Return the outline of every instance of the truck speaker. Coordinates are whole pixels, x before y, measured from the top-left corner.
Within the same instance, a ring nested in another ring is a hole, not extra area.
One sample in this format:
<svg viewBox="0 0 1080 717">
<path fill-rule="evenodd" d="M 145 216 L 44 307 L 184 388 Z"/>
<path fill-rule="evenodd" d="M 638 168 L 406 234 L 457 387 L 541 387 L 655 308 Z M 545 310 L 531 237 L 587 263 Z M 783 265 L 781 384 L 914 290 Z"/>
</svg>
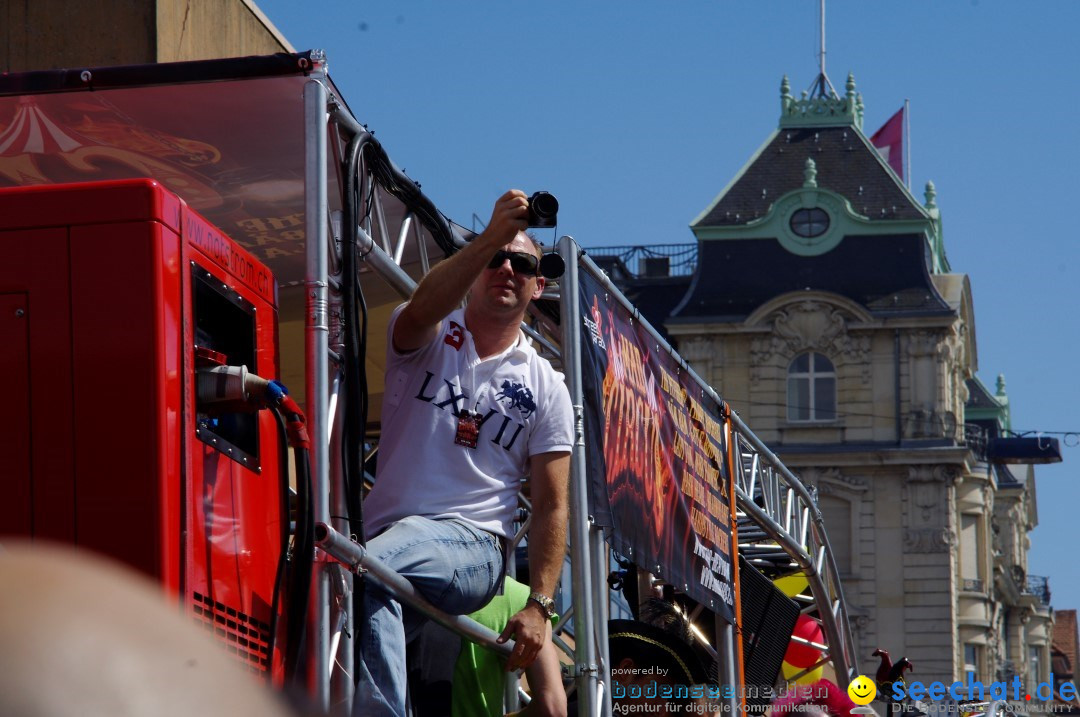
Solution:
<svg viewBox="0 0 1080 717">
<path fill-rule="evenodd" d="M 799 605 L 775 586 L 773 582 L 740 555 L 739 559 L 744 677 L 747 704 L 755 706 L 750 709 L 753 714 L 771 702 L 770 694 L 775 684 L 794 628 L 801 611 Z"/>
</svg>

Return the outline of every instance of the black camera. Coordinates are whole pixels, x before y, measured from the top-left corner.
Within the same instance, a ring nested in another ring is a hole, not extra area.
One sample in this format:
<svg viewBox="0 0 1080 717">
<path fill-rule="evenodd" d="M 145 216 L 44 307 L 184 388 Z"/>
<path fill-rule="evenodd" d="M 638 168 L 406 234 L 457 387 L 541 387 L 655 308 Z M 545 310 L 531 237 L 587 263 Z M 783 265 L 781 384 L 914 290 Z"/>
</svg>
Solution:
<svg viewBox="0 0 1080 717">
<path fill-rule="evenodd" d="M 537 191 L 532 194 L 528 201 L 528 227 L 533 228 L 546 228 L 555 227 L 557 222 L 558 202 L 555 196 L 545 191 Z"/>
</svg>

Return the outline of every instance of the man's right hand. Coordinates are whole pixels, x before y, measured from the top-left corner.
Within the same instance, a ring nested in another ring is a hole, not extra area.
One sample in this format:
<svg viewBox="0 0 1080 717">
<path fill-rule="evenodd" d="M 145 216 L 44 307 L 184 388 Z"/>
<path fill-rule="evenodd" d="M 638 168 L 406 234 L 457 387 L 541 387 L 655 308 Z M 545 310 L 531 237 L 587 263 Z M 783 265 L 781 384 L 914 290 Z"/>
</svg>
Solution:
<svg viewBox="0 0 1080 717">
<path fill-rule="evenodd" d="M 485 247 L 501 248 L 512 241 L 516 234 L 527 229 L 528 219 L 528 197 L 522 190 L 510 189 L 495 202 L 489 223 L 478 239 Z"/>
<path fill-rule="evenodd" d="M 437 337 L 442 320 L 462 303 L 474 281 L 488 265 L 495 252 L 511 242 L 519 231 L 525 231 L 528 223 L 528 197 L 522 190 L 511 189 L 496 200 L 488 226 L 480 235 L 455 254 L 433 267 L 422 279 L 406 307 L 398 317 L 394 325 L 392 339 L 395 350 L 402 352 L 412 351 L 430 343 Z"/>
</svg>

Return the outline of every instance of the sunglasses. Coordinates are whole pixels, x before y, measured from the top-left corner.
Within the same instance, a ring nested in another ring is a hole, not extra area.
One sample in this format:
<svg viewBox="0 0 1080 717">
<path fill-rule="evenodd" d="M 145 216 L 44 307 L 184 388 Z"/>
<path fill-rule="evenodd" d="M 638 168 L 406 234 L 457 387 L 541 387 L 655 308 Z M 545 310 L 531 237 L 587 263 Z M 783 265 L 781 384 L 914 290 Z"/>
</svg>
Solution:
<svg viewBox="0 0 1080 717">
<path fill-rule="evenodd" d="M 537 274 L 538 264 L 538 259 L 536 255 L 528 252 L 515 252 L 503 250 L 499 250 L 493 257 L 487 267 L 491 269 L 496 269 L 502 266 L 505 260 L 509 258 L 511 267 L 516 274 L 533 276 Z"/>
</svg>

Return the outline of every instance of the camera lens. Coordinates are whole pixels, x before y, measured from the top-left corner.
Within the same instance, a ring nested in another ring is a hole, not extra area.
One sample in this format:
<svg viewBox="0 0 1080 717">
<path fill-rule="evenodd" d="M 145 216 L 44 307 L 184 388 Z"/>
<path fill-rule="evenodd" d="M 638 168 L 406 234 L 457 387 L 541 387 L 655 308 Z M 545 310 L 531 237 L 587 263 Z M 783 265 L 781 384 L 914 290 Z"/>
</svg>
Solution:
<svg viewBox="0 0 1080 717">
<path fill-rule="evenodd" d="M 532 196 L 531 204 L 535 213 L 541 217 L 552 217 L 557 215 L 558 209 L 558 201 L 552 194 L 545 192 L 537 192 Z"/>
<path fill-rule="evenodd" d="M 529 198 L 528 211 L 528 223 L 530 227 L 554 227 L 557 220 L 558 202 L 554 195 L 544 191 L 537 191 Z"/>
</svg>

